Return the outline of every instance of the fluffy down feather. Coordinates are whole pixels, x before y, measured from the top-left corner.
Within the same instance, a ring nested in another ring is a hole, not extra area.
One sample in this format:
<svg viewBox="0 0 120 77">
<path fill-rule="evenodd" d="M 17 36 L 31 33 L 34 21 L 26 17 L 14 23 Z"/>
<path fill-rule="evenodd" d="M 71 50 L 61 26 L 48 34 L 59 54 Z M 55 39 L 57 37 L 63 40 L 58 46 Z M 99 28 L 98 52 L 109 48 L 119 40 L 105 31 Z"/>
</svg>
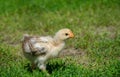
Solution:
<svg viewBox="0 0 120 77">
<path fill-rule="evenodd" d="M 54 37 L 48 36 L 31 36 L 27 34 L 24 35 L 22 41 L 22 46 L 24 55 L 30 62 L 31 60 L 31 63 L 35 66 L 36 66 L 44 72 L 46 72 L 46 61 L 50 59 L 58 56 L 61 51 L 64 47 L 65 46 L 65 42 L 64 41 L 69 38 L 73 38 L 74 36 L 73 32 L 69 29 L 62 29 L 60 30 L 56 33 Z"/>
</svg>

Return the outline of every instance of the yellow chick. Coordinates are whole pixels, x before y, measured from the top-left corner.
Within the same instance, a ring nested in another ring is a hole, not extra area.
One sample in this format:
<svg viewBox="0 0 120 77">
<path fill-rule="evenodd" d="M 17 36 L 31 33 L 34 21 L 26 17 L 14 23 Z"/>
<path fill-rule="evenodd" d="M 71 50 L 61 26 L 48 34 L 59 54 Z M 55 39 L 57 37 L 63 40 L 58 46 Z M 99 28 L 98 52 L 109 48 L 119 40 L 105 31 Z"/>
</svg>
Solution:
<svg viewBox="0 0 120 77">
<path fill-rule="evenodd" d="M 74 36 L 73 32 L 69 29 L 65 28 L 66 29 L 62 29 L 57 32 L 54 37 L 48 36 L 36 36 L 24 35 L 22 41 L 22 47 L 24 55 L 32 64 L 33 69 L 35 67 L 37 67 L 44 72 L 46 72 L 48 74 L 46 70 L 46 61 L 47 61 L 52 58 L 57 57 L 63 48 L 64 48 L 65 44 L 65 40 L 69 38 L 73 38 Z"/>
</svg>

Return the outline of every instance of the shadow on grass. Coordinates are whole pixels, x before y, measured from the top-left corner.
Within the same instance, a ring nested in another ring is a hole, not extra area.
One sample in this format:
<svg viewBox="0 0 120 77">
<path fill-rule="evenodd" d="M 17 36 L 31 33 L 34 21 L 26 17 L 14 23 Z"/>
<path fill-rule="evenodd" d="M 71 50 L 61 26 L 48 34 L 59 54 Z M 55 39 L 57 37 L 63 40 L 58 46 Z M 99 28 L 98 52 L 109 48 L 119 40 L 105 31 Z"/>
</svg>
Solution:
<svg viewBox="0 0 120 77">
<path fill-rule="evenodd" d="M 51 74 L 53 71 L 61 69 L 62 70 L 64 70 L 66 66 L 65 63 L 66 62 L 61 63 L 57 63 L 59 62 L 53 64 L 47 63 L 47 68 L 46 68 L 49 73 Z"/>
<path fill-rule="evenodd" d="M 47 63 L 46 67 L 47 65 L 46 70 L 51 74 L 53 71 L 61 69 L 64 70 L 66 66 L 65 63 L 66 62 L 60 63 L 57 62 L 53 64 L 51 63 Z M 27 64 L 24 66 L 24 69 L 27 69 L 28 72 L 32 73 L 34 69 L 35 71 L 37 68 L 32 69 L 30 63 Z M 39 70 L 40 72 L 42 71 L 40 70 Z"/>
</svg>

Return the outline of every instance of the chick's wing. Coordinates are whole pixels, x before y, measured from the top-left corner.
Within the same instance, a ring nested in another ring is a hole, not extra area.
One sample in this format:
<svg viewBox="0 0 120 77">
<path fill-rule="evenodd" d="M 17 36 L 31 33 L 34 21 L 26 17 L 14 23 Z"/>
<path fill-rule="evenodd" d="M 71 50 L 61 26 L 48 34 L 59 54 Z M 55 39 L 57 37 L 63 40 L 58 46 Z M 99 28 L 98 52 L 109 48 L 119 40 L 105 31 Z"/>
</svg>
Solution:
<svg viewBox="0 0 120 77">
<path fill-rule="evenodd" d="M 51 40 L 51 38 L 49 37 L 37 37 L 39 38 L 34 37 L 32 38 L 28 41 L 28 45 L 33 56 L 34 55 L 39 55 L 46 54 L 49 50 L 49 43 Z"/>
</svg>

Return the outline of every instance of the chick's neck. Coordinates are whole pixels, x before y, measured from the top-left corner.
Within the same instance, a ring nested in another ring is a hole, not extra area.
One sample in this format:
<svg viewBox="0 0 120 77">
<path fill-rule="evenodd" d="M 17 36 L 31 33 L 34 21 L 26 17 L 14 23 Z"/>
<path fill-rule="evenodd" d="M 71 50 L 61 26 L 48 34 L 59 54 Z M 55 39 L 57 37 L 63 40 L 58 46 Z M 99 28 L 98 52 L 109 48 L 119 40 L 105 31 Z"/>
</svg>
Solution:
<svg viewBox="0 0 120 77">
<path fill-rule="evenodd" d="M 53 41 L 55 45 L 60 45 L 58 44 L 64 43 L 64 40 L 62 40 L 57 36 L 56 36 L 52 39 L 55 39 Z"/>
</svg>

